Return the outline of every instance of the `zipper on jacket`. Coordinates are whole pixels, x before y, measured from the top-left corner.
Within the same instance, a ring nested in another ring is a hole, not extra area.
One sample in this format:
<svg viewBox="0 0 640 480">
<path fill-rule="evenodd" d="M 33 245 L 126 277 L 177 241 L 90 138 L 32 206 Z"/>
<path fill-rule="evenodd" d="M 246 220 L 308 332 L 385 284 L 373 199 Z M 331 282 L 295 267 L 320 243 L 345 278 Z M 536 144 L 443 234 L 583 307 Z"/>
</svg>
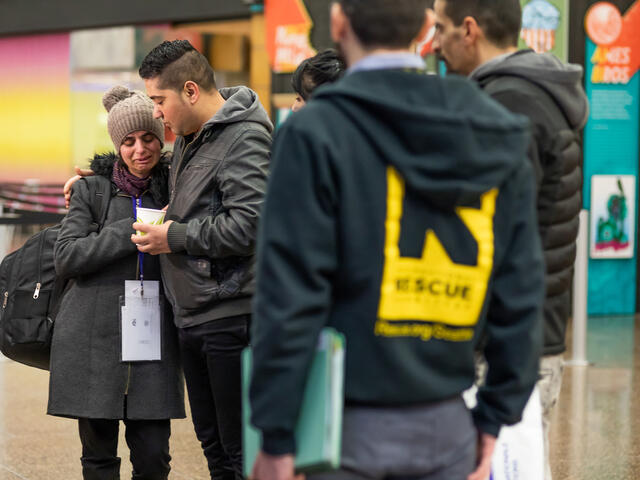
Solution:
<svg viewBox="0 0 640 480">
<path fill-rule="evenodd" d="M 128 395 L 128 391 L 130 383 L 131 373 L 131 365 L 129 362 L 128 367 L 127 381 L 126 383 L 124 395 Z"/>
<path fill-rule="evenodd" d="M 7 305 L 8 301 L 9 292 L 7 291 L 5 291 L 4 294 L 4 298 L 2 306 L 3 309 L 5 309 Z"/>
<path fill-rule="evenodd" d="M 176 166 L 175 172 L 171 172 L 171 189 L 169 203 L 173 202 L 175 196 L 175 192 L 178 175 L 182 168 L 182 165 L 186 156 L 187 150 L 195 141 L 198 136 L 194 136 L 194 137 L 182 150 L 179 162 Z"/>
<path fill-rule="evenodd" d="M 184 161 L 187 156 L 188 149 L 202 136 L 203 142 L 206 138 L 206 134 L 205 130 L 200 130 L 194 137 L 182 150 L 180 159 L 176 167 L 175 172 L 171 172 L 171 185 L 170 198 L 169 203 L 173 202 L 175 195 L 176 186 L 178 178 L 183 166 Z"/>
<path fill-rule="evenodd" d="M 36 286 L 33 296 L 33 299 L 38 299 L 39 297 L 40 290 L 41 286 L 41 269 L 42 265 L 43 264 L 39 263 L 38 268 L 38 272 Z M 39 258 L 42 258 L 43 249 L 44 245 L 45 235 L 41 235 L 40 241 L 39 244 Z"/>
<path fill-rule="evenodd" d="M 128 395 L 129 385 L 130 387 L 131 372 L 132 368 L 131 367 L 131 363 L 128 363 L 127 376 L 125 387 L 124 396 Z M 139 266 L 138 262 L 136 262 L 136 278 L 138 278 L 138 273 Z M 121 195 L 128 198 L 135 198 L 130 195 L 125 194 Z M 142 199 L 142 196 L 149 190 L 146 190 L 140 194 L 140 197 L 138 198 Z"/>
<path fill-rule="evenodd" d="M 128 363 L 127 379 L 125 387 L 124 396 L 128 395 L 129 385 L 130 387 L 131 371 L 131 363 Z M 138 278 L 139 274 L 138 271 L 139 267 L 139 263 L 137 261 L 136 264 L 136 277 L 134 278 Z M 139 198 L 142 199 L 142 196 L 146 193 L 146 189 L 145 192 L 142 193 Z M 129 198 L 133 198 L 132 196 L 128 195 L 122 195 Z"/>
</svg>

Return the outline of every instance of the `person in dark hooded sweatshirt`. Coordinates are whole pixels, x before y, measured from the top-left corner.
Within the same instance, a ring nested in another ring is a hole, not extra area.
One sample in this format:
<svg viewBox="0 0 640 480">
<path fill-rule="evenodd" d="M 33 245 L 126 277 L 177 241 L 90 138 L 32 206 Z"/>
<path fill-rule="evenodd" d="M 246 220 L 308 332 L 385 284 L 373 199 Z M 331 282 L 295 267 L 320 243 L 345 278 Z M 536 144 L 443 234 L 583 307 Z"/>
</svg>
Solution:
<svg viewBox="0 0 640 480">
<path fill-rule="evenodd" d="M 466 75 L 510 111 L 526 115 L 531 122 L 532 138 L 528 152 L 536 177 L 538 226 L 545 255 L 546 271 L 546 296 L 544 306 L 544 343 L 539 383 L 543 413 L 543 425 L 545 444 L 546 479 L 550 480 L 548 434 L 551 412 L 560 394 L 566 328 L 570 312 L 570 296 L 581 205 L 582 175 L 582 161 L 580 133 L 588 118 L 588 102 L 582 86 L 582 66 L 563 63 L 551 54 L 538 54 L 531 50 L 517 50 L 522 14 L 519 0 L 435 0 L 437 31 L 433 47 L 445 61 L 448 72 Z"/>
<path fill-rule="evenodd" d="M 517 422 L 535 384 L 542 342 L 541 309 L 544 292 L 544 266 L 536 221 L 534 176 L 526 154 L 530 128 L 525 118 L 510 113 L 466 79 L 427 76 L 423 60 L 409 51 L 414 38 L 425 32 L 426 0 L 339 0 L 331 6 L 331 32 L 349 67 L 341 81 L 317 88 L 307 105 L 281 127 L 274 141 L 272 166 L 258 239 L 257 280 L 252 329 L 253 367 L 250 390 L 252 422 L 262 433 L 262 444 L 251 476 L 257 480 L 292 480 L 296 447 L 293 431 L 301 405 L 303 388 L 319 333 L 324 326 L 332 326 L 346 336 L 345 397 L 341 469 L 319 477 L 330 479 L 373 479 L 484 480 L 489 476 L 491 457 L 500 426 Z M 472 413 L 468 411 L 460 394 L 474 382 L 474 351 L 485 336 L 489 375 Z"/>
</svg>

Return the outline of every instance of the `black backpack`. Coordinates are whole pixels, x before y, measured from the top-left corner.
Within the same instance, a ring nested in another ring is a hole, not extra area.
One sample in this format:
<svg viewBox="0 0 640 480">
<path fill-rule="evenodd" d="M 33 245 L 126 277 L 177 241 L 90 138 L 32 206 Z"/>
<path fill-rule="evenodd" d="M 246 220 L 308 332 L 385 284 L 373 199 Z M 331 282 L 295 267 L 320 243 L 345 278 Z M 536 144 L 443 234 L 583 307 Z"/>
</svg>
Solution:
<svg viewBox="0 0 640 480">
<path fill-rule="evenodd" d="M 0 350 L 6 357 L 26 365 L 48 370 L 52 335 L 55 318 L 63 296 L 71 284 L 72 279 L 64 279 L 56 276 L 54 264 L 54 246 L 62 224 L 58 224 L 40 231 L 28 239 L 23 246 L 5 257 L 0 264 Z M 101 229 L 105 221 L 111 197 L 111 181 L 104 177 L 96 176 L 94 181 L 87 182 L 91 193 L 93 219 L 99 219 L 97 230 Z M 99 209 L 94 208 L 99 205 Z"/>
</svg>

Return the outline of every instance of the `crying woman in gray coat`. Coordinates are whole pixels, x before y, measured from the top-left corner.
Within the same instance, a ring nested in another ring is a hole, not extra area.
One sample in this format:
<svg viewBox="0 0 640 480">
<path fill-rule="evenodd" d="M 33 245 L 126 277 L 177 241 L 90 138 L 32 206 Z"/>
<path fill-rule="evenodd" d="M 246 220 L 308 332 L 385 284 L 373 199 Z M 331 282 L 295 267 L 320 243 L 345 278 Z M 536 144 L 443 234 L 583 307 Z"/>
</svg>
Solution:
<svg viewBox="0 0 640 480">
<path fill-rule="evenodd" d="M 167 479 L 170 468 L 169 442 L 171 418 L 185 418 L 183 382 L 176 332 L 168 304 L 164 304 L 158 257 L 140 254 L 130 239 L 136 210 L 140 208 L 161 209 L 168 203 L 167 192 L 168 164 L 163 155 L 164 127 L 161 121 L 153 118 L 153 103 L 145 94 L 122 87 L 114 87 L 103 96 L 103 103 L 108 112 L 108 130 L 115 147 L 115 153 L 95 156 L 91 166 L 96 175 L 81 179 L 74 184 L 68 214 L 64 220 L 55 247 L 56 274 L 73 280 L 61 303 L 52 339 L 50 388 L 48 414 L 77 419 L 82 447 L 82 472 L 85 479 L 119 478 L 120 460 L 117 456 L 118 430 L 122 420 L 133 467 L 132 478 Z M 133 358 L 123 347 L 124 323 L 125 281 L 142 281 L 147 285 L 145 301 L 149 304 L 150 323 L 157 326 L 155 345 L 156 354 Z M 103 195 L 110 195 L 106 217 L 97 219 Z"/>
</svg>

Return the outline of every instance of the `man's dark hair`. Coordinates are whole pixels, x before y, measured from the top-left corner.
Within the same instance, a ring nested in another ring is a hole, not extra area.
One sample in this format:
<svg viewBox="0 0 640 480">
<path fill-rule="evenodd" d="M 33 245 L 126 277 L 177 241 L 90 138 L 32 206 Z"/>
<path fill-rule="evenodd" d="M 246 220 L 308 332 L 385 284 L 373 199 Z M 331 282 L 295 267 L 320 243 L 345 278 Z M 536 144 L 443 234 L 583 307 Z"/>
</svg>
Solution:
<svg viewBox="0 0 640 480">
<path fill-rule="evenodd" d="M 520 0 L 446 0 L 445 13 L 457 27 L 461 25 L 465 17 L 469 16 L 474 18 L 488 40 L 500 48 L 517 46 L 521 26 L 522 12 Z"/>
<path fill-rule="evenodd" d="M 320 52 L 314 56 L 306 59 L 299 64 L 292 77 L 292 86 L 295 92 L 301 96 L 306 102 L 314 90 L 319 86 L 326 83 L 332 83 L 339 79 L 345 72 L 345 66 L 337 51 L 333 49 L 327 49 Z"/>
<path fill-rule="evenodd" d="M 427 0 L 338 0 L 338 1 L 349 20 L 352 28 L 362 45 L 367 48 L 407 48 L 420 32 L 425 20 L 425 14 L 428 2 Z"/>
<path fill-rule="evenodd" d="M 181 90 L 187 81 L 193 81 L 206 91 L 210 91 L 216 88 L 214 73 L 206 58 L 199 52 L 186 40 L 176 40 L 172 41 L 165 41 L 151 50 L 143 60 L 139 69 L 139 74 L 142 79 L 160 78 L 159 87 L 165 89 Z"/>
</svg>

